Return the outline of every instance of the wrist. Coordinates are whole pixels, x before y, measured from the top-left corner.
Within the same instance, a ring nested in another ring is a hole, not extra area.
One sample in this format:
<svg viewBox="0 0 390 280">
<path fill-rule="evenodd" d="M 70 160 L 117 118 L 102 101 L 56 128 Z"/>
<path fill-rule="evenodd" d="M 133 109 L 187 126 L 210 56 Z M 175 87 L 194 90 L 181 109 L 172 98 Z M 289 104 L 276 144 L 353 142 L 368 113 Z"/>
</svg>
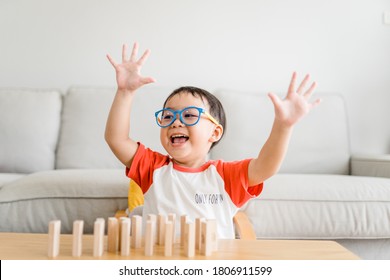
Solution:
<svg viewBox="0 0 390 280">
<path fill-rule="evenodd" d="M 117 90 L 117 94 L 122 95 L 134 95 L 136 91 L 135 90 L 131 90 L 124 88 L 119 88 L 118 86 Z"/>
<path fill-rule="evenodd" d="M 276 118 L 275 118 L 273 126 L 277 129 L 280 130 L 288 132 L 292 131 L 294 126 L 294 123 L 287 122 L 280 120 Z"/>
</svg>

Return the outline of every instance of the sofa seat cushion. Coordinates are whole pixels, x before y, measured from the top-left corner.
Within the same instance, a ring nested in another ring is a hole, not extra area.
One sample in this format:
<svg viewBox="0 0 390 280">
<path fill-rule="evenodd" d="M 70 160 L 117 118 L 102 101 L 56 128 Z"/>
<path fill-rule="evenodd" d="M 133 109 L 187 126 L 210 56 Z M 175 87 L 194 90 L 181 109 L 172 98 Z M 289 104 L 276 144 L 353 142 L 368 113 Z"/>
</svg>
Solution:
<svg viewBox="0 0 390 280">
<path fill-rule="evenodd" d="M 1 190 L 2 186 L 6 184 L 21 178 L 25 176 L 26 176 L 26 174 L 10 173 L 0 173 L 0 188 Z"/>
<path fill-rule="evenodd" d="M 47 232 L 49 221 L 57 219 L 62 220 L 62 233 L 72 233 L 73 221 L 79 219 L 84 220 L 86 233 L 92 233 L 94 220 L 99 217 L 106 218 L 114 215 L 118 209 L 127 209 L 127 196 L 129 182 L 122 169 L 80 170 L 57 170 L 38 172 L 24 177 L 4 185 L 0 190 L 0 213 L 2 220 L 0 231 L 25 232 L 38 232 L 43 233 Z"/>
<path fill-rule="evenodd" d="M 377 239 L 390 237 L 390 179 L 384 178 L 365 177 L 341 175 L 311 175 L 289 174 L 278 174 L 265 182 L 263 193 L 258 197 L 248 202 L 243 208 L 250 218 L 253 224 L 258 238 L 293 239 Z"/>
</svg>

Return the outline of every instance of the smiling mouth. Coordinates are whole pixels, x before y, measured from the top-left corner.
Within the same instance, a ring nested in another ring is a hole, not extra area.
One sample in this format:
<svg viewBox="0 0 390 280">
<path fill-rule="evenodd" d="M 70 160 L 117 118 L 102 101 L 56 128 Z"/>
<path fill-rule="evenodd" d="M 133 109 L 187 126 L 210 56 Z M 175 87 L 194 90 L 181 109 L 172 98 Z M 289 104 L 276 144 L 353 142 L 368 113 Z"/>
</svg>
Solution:
<svg viewBox="0 0 390 280">
<path fill-rule="evenodd" d="M 184 135 L 174 135 L 169 139 L 171 139 L 171 143 L 174 144 L 178 144 L 185 143 L 189 138 L 188 136 Z"/>
</svg>

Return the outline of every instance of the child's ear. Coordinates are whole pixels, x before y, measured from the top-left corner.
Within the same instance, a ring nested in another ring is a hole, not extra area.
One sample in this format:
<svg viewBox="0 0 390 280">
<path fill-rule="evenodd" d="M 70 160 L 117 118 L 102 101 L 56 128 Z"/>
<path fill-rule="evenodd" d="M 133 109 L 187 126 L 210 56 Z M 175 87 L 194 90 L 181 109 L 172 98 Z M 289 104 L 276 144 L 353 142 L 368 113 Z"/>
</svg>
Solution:
<svg viewBox="0 0 390 280">
<path fill-rule="evenodd" d="M 218 126 L 217 124 L 214 130 L 212 136 L 211 134 L 210 142 L 216 142 L 220 140 L 223 134 L 223 129 L 222 125 L 219 124 Z"/>
</svg>

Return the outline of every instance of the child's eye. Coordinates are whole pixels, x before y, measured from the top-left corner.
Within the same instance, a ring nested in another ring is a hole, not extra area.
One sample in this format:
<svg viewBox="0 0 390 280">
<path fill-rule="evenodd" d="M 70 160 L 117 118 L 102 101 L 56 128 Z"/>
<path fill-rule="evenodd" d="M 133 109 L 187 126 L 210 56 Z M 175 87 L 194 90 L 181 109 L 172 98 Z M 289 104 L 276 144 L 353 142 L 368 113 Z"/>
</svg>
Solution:
<svg viewBox="0 0 390 280">
<path fill-rule="evenodd" d="M 194 118 L 198 118 L 199 117 L 199 113 L 198 110 L 194 109 L 188 109 L 182 113 L 183 118 L 190 119 Z"/>
<path fill-rule="evenodd" d="M 184 114 L 184 118 L 198 118 L 198 115 L 193 114 L 189 113 L 185 113 L 187 114 Z"/>
<path fill-rule="evenodd" d="M 170 120 L 174 117 L 171 115 L 163 115 L 162 119 L 165 120 Z"/>
</svg>

